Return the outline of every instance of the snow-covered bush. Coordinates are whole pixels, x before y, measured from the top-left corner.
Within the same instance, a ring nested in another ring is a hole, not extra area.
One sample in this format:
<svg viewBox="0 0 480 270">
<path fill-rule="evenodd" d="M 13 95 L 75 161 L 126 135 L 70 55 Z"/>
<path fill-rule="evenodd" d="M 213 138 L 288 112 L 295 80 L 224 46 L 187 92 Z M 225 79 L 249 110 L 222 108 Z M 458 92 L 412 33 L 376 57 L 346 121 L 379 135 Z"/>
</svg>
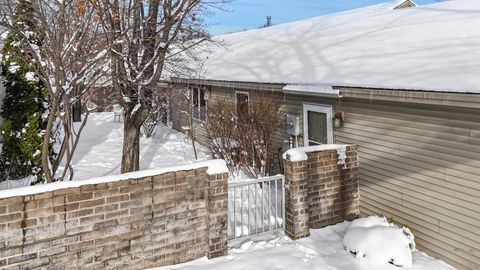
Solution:
<svg viewBox="0 0 480 270">
<path fill-rule="evenodd" d="M 343 240 L 344 245 L 348 251 L 356 255 L 357 258 L 364 258 L 372 263 L 379 264 L 389 263 L 397 266 L 408 267 L 412 266 L 412 252 L 415 248 L 414 237 L 410 230 L 406 227 L 400 228 L 393 224 L 388 222 L 385 217 L 381 218 L 376 216 L 370 216 L 370 217 L 358 219 L 352 222 L 347 230 Z"/>
<path fill-rule="evenodd" d="M 5 44 L 1 51 L 2 55 L 0 62 L 1 74 L 4 78 L 5 94 L 0 114 L 5 119 L 0 128 L 2 137 L 3 150 L 0 156 L 0 180 L 16 180 L 34 175 L 38 178 L 33 183 L 43 180 L 40 155 L 46 123 L 46 119 L 41 116 L 48 110 L 47 101 L 47 95 L 44 84 L 40 82 L 35 70 L 31 55 L 22 48 L 20 44 L 27 32 L 29 42 L 41 47 L 40 36 L 33 21 L 28 18 L 36 17 L 30 1 L 19 1 L 15 13 L 16 31 L 13 31 L 5 37 Z"/>
</svg>

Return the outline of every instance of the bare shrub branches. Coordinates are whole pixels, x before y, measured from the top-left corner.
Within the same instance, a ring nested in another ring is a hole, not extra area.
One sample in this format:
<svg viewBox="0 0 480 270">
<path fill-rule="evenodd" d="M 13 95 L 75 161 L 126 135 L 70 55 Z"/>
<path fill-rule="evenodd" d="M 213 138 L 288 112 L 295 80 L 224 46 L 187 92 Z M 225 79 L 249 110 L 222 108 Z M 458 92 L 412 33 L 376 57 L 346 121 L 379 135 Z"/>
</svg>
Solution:
<svg viewBox="0 0 480 270">
<path fill-rule="evenodd" d="M 257 95 L 251 95 L 249 104 L 248 111 L 237 111 L 236 105 L 234 101 L 227 99 L 217 100 L 209 103 L 208 113 L 207 130 L 208 135 L 211 142 L 211 150 L 218 156 L 226 160 L 228 166 L 232 174 L 237 175 L 242 171 L 250 176 L 258 177 L 267 175 L 271 173 L 273 160 L 278 153 L 274 147 L 274 142 L 275 136 L 283 125 L 283 120 L 285 113 L 283 107 L 277 102 L 267 96 Z"/>
</svg>

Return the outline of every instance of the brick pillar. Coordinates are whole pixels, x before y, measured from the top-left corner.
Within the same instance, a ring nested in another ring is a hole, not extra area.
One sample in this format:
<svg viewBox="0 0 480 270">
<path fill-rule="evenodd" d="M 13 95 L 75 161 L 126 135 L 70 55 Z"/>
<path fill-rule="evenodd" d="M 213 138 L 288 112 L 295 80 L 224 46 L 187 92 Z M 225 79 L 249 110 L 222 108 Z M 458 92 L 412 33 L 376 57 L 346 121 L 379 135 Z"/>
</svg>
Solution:
<svg viewBox="0 0 480 270">
<path fill-rule="evenodd" d="M 309 186 L 308 188 L 309 214 L 309 227 L 313 229 L 321 228 L 330 225 L 347 220 L 352 220 L 359 216 L 359 207 L 358 168 L 357 145 L 345 146 L 345 159 L 343 164 L 339 164 L 339 156 L 336 149 L 308 153 L 307 170 Z"/>
<path fill-rule="evenodd" d="M 326 145 L 321 147 L 309 147 L 296 149 L 292 152 L 287 151 L 284 161 L 285 180 L 287 185 L 286 194 L 286 234 L 294 240 L 309 236 L 309 229 L 315 229 L 358 217 L 359 211 L 358 162 L 357 145 Z M 340 160 L 339 152 L 345 151 L 344 160 Z M 291 161 L 290 153 L 295 153 L 296 161 Z M 299 162 L 299 155 L 304 155 Z"/>
<path fill-rule="evenodd" d="M 208 232 L 207 233 L 209 249 L 208 254 L 208 258 L 214 258 L 226 255 L 228 250 L 227 228 L 228 216 L 228 173 L 211 175 L 208 182 L 208 223 Z"/>
<path fill-rule="evenodd" d="M 284 162 L 284 169 L 287 188 L 285 192 L 285 214 L 286 218 L 285 227 L 285 231 L 288 236 L 293 239 L 298 239 L 310 236 L 308 224 L 309 223 L 308 206 L 308 182 L 306 161 L 292 162 L 287 158 Z"/>
</svg>

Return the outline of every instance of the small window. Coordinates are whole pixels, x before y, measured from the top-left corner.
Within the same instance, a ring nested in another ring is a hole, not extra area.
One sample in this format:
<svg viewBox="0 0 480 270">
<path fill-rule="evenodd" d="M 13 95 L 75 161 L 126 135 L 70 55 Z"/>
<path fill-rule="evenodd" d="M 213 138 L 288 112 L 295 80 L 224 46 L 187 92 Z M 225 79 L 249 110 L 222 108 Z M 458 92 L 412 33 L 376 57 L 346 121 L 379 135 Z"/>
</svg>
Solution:
<svg viewBox="0 0 480 270">
<path fill-rule="evenodd" d="M 205 121 L 206 119 L 206 115 L 207 103 L 205 97 L 205 89 L 197 88 L 193 88 L 192 91 L 192 112 L 193 118 L 201 121 Z"/>
<path fill-rule="evenodd" d="M 241 116 L 242 115 L 248 113 L 249 103 L 249 93 L 247 92 L 236 92 L 236 108 L 237 114 Z"/>
</svg>

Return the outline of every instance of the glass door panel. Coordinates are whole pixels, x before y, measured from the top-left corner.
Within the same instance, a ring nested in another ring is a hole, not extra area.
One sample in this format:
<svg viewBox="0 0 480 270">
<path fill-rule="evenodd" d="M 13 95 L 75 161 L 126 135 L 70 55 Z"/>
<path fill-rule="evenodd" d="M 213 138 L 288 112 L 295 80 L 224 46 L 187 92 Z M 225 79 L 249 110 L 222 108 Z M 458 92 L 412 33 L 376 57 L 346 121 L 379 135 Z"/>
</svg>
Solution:
<svg viewBox="0 0 480 270">
<path fill-rule="evenodd" d="M 309 145 L 317 145 L 324 144 L 328 143 L 327 124 L 327 116 L 325 113 L 321 113 L 312 111 L 308 111 L 308 137 Z"/>
</svg>

